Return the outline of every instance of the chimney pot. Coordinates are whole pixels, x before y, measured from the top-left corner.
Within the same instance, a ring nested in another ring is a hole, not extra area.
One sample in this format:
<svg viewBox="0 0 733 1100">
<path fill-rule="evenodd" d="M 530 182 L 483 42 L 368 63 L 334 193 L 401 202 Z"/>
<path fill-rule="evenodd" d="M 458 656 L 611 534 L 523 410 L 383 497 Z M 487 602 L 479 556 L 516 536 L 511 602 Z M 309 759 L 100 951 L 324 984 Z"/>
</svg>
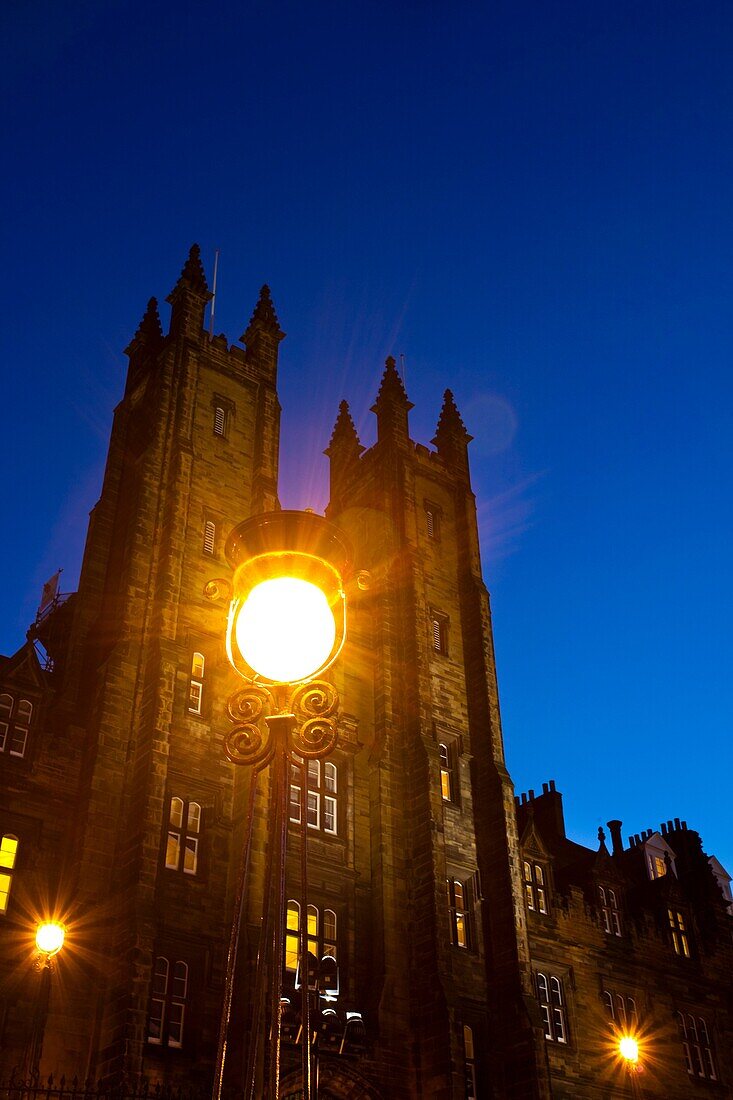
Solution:
<svg viewBox="0 0 733 1100">
<path fill-rule="evenodd" d="M 612 843 L 612 850 L 614 855 L 620 854 L 623 850 L 623 844 L 621 831 L 622 827 L 622 820 L 614 819 L 607 822 L 607 826 L 610 832 Z"/>
</svg>

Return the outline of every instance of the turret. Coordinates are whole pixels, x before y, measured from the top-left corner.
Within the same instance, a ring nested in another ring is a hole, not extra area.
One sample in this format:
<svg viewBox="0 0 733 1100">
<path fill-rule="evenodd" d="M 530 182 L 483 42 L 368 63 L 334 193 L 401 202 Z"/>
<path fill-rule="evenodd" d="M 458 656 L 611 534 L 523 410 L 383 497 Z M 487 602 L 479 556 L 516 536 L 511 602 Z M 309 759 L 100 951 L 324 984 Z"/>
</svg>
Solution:
<svg viewBox="0 0 733 1100">
<path fill-rule="evenodd" d="M 449 389 L 445 391 L 443 404 L 438 422 L 435 436 L 432 442 L 436 446 L 438 453 L 456 472 L 461 472 L 468 480 L 469 474 L 468 452 L 467 448 L 473 437 L 468 433 L 456 406 L 452 392 Z"/>
<path fill-rule="evenodd" d="M 408 399 L 402 382 L 397 371 L 394 357 L 390 356 L 386 359 L 385 368 L 375 403 L 370 410 L 377 415 L 378 429 L 378 442 L 391 441 L 398 444 L 406 445 L 409 441 L 408 413 L 414 406 Z"/>
<path fill-rule="evenodd" d="M 273 303 L 269 286 L 265 284 L 261 287 L 260 295 L 249 323 L 240 339 L 245 344 L 247 358 L 261 368 L 274 384 L 276 379 L 279 344 L 285 336 L 280 326 Z"/>
<path fill-rule="evenodd" d="M 203 329 L 204 312 L 207 303 L 211 297 L 202 263 L 198 244 L 193 244 L 176 285 L 166 299 L 172 306 L 170 329 L 171 334 L 198 337 Z"/>
<path fill-rule="evenodd" d="M 329 445 L 323 453 L 330 459 L 330 498 L 332 507 L 340 510 L 342 503 L 339 498 L 352 470 L 356 467 L 365 448 L 361 444 L 347 403 L 344 399 L 340 404 L 339 411 L 334 427 Z"/>
</svg>

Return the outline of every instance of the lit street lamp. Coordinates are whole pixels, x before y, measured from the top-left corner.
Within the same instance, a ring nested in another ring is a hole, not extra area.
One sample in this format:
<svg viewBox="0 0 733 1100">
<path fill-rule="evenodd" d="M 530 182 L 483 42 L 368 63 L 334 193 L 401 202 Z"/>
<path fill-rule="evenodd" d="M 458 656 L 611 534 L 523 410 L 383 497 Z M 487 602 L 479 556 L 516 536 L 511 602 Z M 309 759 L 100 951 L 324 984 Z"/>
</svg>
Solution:
<svg viewBox="0 0 733 1100">
<path fill-rule="evenodd" d="M 27 1056 L 27 1065 L 30 1078 L 37 1078 L 40 1071 L 40 1061 L 46 1022 L 49 1008 L 51 987 L 51 977 L 56 957 L 62 948 L 65 940 L 65 929 L 63 925 L 54 921 L 40 923 L 36 928 L 35 942 L 38 953 L 34 965 L 40 972 L 34 1007 L 33 1020 Z"/>
<path fill-rule="evenodd" d="M 228 660 L 247 684 L 229 699 L 228 714 L 234 724 L 223 744 L 230 762 L 252 768 L 239 889 L 235 901 L 213 1091 L 214 1100 L 221 1096 L 243 905 L 251 850 L 257 780 L 262 769 L 270 768 L 270 814 L 261 933 L 255 979 L 245 1095 L 254 1100 L 255 1094 L 260 1030 L 272 1036 L 266 1064 L 267 1098 L 278 1100 L 282 1019 L 282 963 L 285 914 L 285 864 L 291 767 L 301 771 L 301 913 L 307 913 L 307 761 L 325 758 L 336 746 L 338 697 L 333 685 L 319 679 L 339 655 L 346 636 L 346 602 L 344 583 L 352 555 L 339 530 L 312 512 L 278 511 L 251 518 L 236 527 L 227 541 L 226 556 L 235 571 L 226 640 Z M 311 1029 L 307 980 L 301 987 L 303 1097 L 312 1098 Z M 307 960 L 307 921 L 300 920 L 300 959 Z M 259 1025 L 269 989 L 269 1028 Z"/>
</svg>

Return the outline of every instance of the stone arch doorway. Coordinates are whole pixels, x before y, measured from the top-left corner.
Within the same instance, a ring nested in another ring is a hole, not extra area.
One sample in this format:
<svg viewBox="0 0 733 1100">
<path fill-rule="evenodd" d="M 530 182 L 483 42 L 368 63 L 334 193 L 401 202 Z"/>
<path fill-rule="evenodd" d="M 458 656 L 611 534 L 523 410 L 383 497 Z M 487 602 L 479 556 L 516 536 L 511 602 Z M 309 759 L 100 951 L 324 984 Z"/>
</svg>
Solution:
<svg viewBox="0 0 733 1100">
<path fill-rule="evenodd" d="M 340 1060 L 336 1065 L 322 1059 L 320 1066 L 318 1095 L 320 1100 L 384 1100 L 382 1093 L 370 1082 L 353 1068 Z M 285 1098 L 301 1098 L 301 1076 L 299 1071 L 288 1075 L 281 1083 L 281 1095 Z"/>
</svg>

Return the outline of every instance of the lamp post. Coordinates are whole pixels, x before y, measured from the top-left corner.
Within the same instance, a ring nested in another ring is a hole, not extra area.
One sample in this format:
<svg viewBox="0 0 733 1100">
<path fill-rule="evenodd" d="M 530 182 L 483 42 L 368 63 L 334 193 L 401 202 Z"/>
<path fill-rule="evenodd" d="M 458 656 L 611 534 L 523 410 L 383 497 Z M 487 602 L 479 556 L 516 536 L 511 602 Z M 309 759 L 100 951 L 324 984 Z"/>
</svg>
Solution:
<svg viewBox="0 0 733 1100">
<path fill-rule="evenodd" d="M 319 678 L 338 657 L 346 636 L 346 599 L 343 585 L 352 556 L 340 531 L 315 513 L 283 510 L 251 518 L 236 527 L 226 543 L 226 557 L 235 570 L 226 639 L 228 660 L 246 684 L 228 700 L 228 714 L 233 724 L 223 744 L 230 762 L 250 768 L 251 776 L 241 869 L 231 932 L 213 1092 L 213 1100 L 221 1100 L 235 973 L 251 849 L 257 781 L 261 771 L 270 768 L 270 815 L 260 940 L 257 958 L 244 1095 L 255 1100 L 260 1025 L 269 1017 L 270 1046 L 266 1060 L 267 1100 L 279 1099 L 283 943 L 285 914 L 285 867 L 291 766 L 301 771 L 301 891 L 300 958 L 304 966 L 307 955 L 307 761 L 325 758 L 336 746 L 338 697 L 332 685 Z M 312 1100 L 311 1028 L 307 980 L 301 986 L 303 1097 Z"/>
<path fill-rule="evenodd" d="M 31 1078 L 37 1078 L 40 1071 L 40 1063 L 45 1027 L 50 1001 L 51 979 L 56 957 L 62 948 L 65 940 L 65 927 L 56 921 L 41 922 L 37 927 L 35 938 L 37 953 L 34 965 L 40 972 L 35 1001 L 31 1034 L 27 1058 L 28 1073 Z"/>
</svg>

